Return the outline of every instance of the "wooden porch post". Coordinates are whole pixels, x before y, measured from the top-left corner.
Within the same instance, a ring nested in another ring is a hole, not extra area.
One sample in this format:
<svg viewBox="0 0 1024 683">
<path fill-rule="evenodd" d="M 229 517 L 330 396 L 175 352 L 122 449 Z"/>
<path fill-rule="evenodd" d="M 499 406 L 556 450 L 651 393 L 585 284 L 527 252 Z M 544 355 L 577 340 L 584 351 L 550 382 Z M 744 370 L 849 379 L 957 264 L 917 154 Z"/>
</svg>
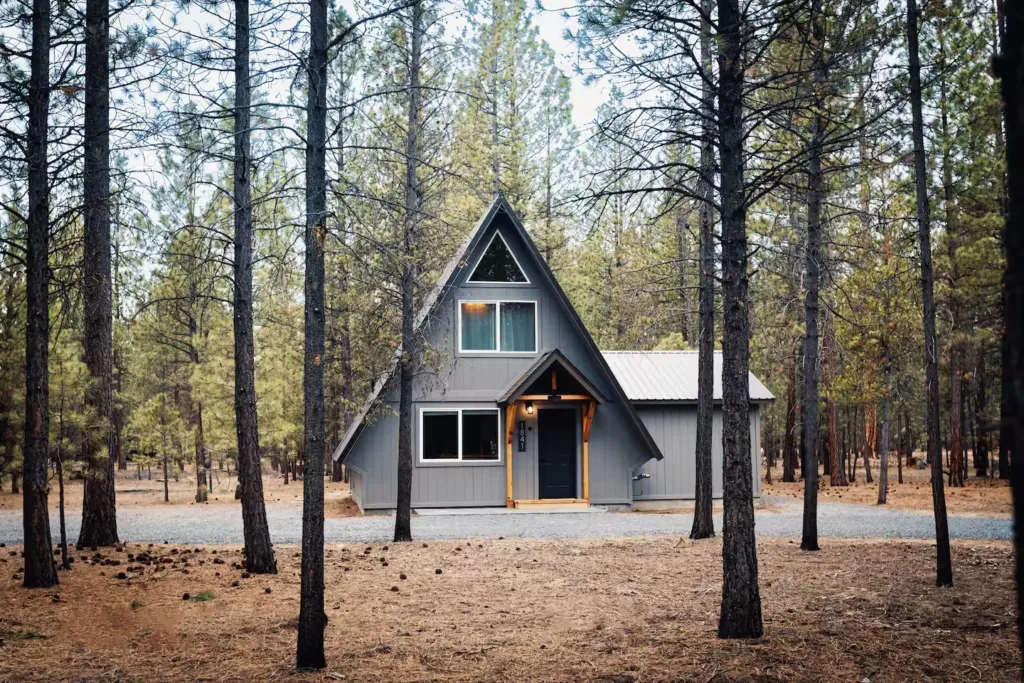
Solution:
<svg viewBox="0 0 1024 683">
<path fill-rule="evenodd" d="M 583 422 L 582 426 L 583 430 L 582 458 L 583 488 L 583 498 L 589 504 L 590 499 L 589 482 L 589 435 L 596 406 L 596 402 L 591 400 L 584 406 L 583 413 Z"/>
<path fill-rule="evenodd" d="M 506 463 L 507 508 L 514 508 L 513 490 L 512 447 L 515 428 L 515 421 L 517 410 L 517 403 L 514 401 L 506 407 L 506 430 L 507 434 Z"/>
</svg>

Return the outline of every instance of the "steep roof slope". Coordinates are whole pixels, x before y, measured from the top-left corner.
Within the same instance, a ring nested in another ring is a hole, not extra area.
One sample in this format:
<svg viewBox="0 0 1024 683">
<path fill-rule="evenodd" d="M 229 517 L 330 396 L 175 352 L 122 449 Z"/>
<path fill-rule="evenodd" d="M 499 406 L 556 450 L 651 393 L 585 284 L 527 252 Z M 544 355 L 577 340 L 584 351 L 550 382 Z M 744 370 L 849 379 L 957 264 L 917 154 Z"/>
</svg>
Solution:
<svg viewBox="0 0 1024 683">
<path fill-rule="evenodd" d="M 604 351 L 603 355 L 629 399 L 635 401 L 697 402 L 698 398 L 698 353 L 694 351 Z M 775 398 L 757 377 L 749 372 L 749 399 L 754 402 L 771 401 Z M 722 353 L 717 350 L 714 354 L 713 375 L 714 380 L 713 400 L 720 401 L 722 397 Z"/>
<path fill-rule="evenodd" d="M 507 200 L 499 192 L 483 216 L 453 256 L 440 277 L 436 286 L 428 295 L 414 322 L 414 329 L 417 333 L 432 316 L 447 292 L 470 264 L 466 260 L 478 247 L 486 231 L 500 211 L 506 214 L 546 284 L 576 329 L 612 389 L 615 401 L 621 404 L 629 422 L 648 450 L 651 457 L 662 460 L 662 454 L 613 373 L 584 324 Z M 401 352 L 399 347 L 393 356 L 388 369 L 378 380 L 357 417 L 349 427 L 333 454 L 335 460 L 344 458 L 364 427 L 367 418 L 396 376 Z"/>
</svg>

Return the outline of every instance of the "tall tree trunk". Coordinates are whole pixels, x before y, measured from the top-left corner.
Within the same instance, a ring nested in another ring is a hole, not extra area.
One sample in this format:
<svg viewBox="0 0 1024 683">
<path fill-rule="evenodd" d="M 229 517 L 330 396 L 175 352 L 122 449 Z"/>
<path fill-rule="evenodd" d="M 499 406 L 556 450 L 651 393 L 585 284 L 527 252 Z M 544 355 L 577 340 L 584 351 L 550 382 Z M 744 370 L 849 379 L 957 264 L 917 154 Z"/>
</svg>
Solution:
<svg viewBox="0 0 1024 683">
<path fill-rule="evenodd" d="M 1003 281 L 1004 322 L 1003 337 L 1003 379 L 1009 390 L 1004 389 L 1003 418 L 1007 440 L 1007 458 L 1012 466 L 1012 486 L 1014 504 L 1018 635 L 1024 652 L 1024 553 L 1020 529 L 1024 519 L 1024 467 L 1018 456 L 1024 452 L 1024 332 L 1024 273 L 1020 272 L 1024 259 L 1024 101 L 1024 7 L 1020 2 L 998 3 L 1005 13 L 1001 55 L 997 63 L 1005 110 L 1008 201 L 1003 243 L 1006 263 Z M 1002 471 L 1003 448 L 1001 444 L 1000 467 Z"/>
<path fill-rule="evenodd" d="M 85 23 L 85 92 L 83 190 L 84 235 L 83 268 L 84 357 L 90 376 L 85 392 L 86 402 L 95 416 L 96 426 L 89 430 L 82 442 L 83 458 L 86 462 L 82 520 L 78 544 L 88 546 L 109 546 L 118 542 L 114 480 L 116 450 L 113 426 L 112 375 L 112 320 L 109 133 L 109 0 L 87 0 Z"/>
<path fill-rule="evenodd" d="M 796 482 L 796 461 L 797 457 L 795 439 L 797 405 L 796 404 L 796 354 L 794 348 L 790 362 L 788 375 L 784 441 L 783 450 L 783 482 Z"/>
<path fill-rule="evenodd" d="M 323 373 L 324 339 L 324 253 L 327 236 L 326 173 L 327 9 L 327 0 L 310 0 L 310 41 L 307 68 L 308 87 L 306 149 L 306 187 L 305 278 L 304 407 L 304 427 L 303 454 L 306 469 L 316 474 L 303 479 L 303 523 L 301 569 L 300 606 L 297 646 L 297 666 L 301 669 L 321 669 L 325 667 L 324 636 L 326 621 L 324 605 L 324 477 L 320 476 L 324 454 L 324 396 Z"/>
<path fill-rule="evenodd" d="M 235 50 L 234 58 L 235 80 L 233 197 L 234 219 L 233 308 L 236 442 L 238 451 L 238 480 L 242 513 L 246 568 L 251 573 L 277 573 L 277 568 L 266 516 L 258 435 L 257 407 L 254 376 L 253 298 L 252 271 L 254 234 L 252 225 L 250 131 L 251 84 L 250 79 L 250 31 L 249 0 L 235 0 Z"/>
<path fill-rule="evenodd" d="M 958 273 L 957 260 L 958 238 L 956 232 L 956 215 L 953 192 L 952 165 L 949 145 L 945 144 L 949 139 L 947 90 L 945 57 L 941 56 L 939 62 L 940 116 L 940 127 L 943 140 L 942 166 L 943 200 L 945 212 L 947 253 L 950 262 L 949 283 L 949 308 L 951 323 L 949 347 L 950 400 L 950 485 L 956 487 L 964 486 L 963 472 L 965 459 L 963 444 L 961 412 L 963 398 L 961 379 L 962 353 L 959 336 L 960 326 L 959 296 L 957 292 Z M 940 23 L 938 31 L 940 54 L 945 55 L 944 34 Z"/>
<path fill-rule="evenodd" d="M 821 262 L 822 207 L 824 188 L 821 160 L 825 124 L 822 112 L 824 107 L 825 69 L 822 51 L 824 46 L 824 20 L 822 10 L 822 0 L 811 0 L 811 30 L 814 56 L 812 92 L 813 109 L 808 159 L 807 236 L 805 255 L 807 282 L 805 304 L 804 378 L 804 418 L 806 445 L 804 478 L 805 482 L 803 524 L 801 549 L 811 551 L 819 550 L 817 528 L 818 460 L 820 428 L 819 421 L 819 384 L 818 351 L 819 294 Z"/>
<path fill-rule="evenodd" d="M 873 482 L 873 477 L 871 467 L 871 459 L 876 441 L 877 423 L 877 406 L 873 404 L 869 407 L 864 407 L 864 419 L 865 437 L 862 451 L 863 455 L 865 472 L 865 480 L 868 484 Z"/>
<path fill-rule="evenodd" d="M 888 483 L 888 469 L 890 418 L 889 382 L 891 363 L 891 350 L 887 336 L 884 343 L 883 376 L 883 392 L 880 403 L 880 465 L 877 503 L 881 505 L 887 503 Z M 888 309 L 888 297 L 884 308 Z"/>
<path fill-rule="evenodd" d="M 738 0 L 718 0 L 718 21 L 719 73 L 718 96 L 724 328 L 723 357 L 723 518 L 723 586 L 718 634 L 720 638 L 758 638 L 763 630 L 754 526 L 753 491 L 750 448 L 749 384 L 748 380 L 749 344 L 747 250 L 746 221 L 747 201 L 744 188 L 743 109 L 742 16 Z"/>
<path fill-rule="evenodd" d="M 931 461 L 931 477 L 936 534 L 937 562 L 937 586 L 952 586 L 953 578 L 942 470 L 939 393 L 934 294 L 934 280 L 931 249 L 927 167 L 925 153 L 919 51 L 918 7 L 915 0 L 907 0 L 907 24 L 910 92 L 912 112 L 912 133 L 914 149 L 918 228 L 919 233 L 926 365 L 928 454 Z"/>
<path fill-rule="evenodd" d="M 196 470 L 196 482 L 197 486 L 195 502 L 206 502 L 208 498 L 206 455 L 205 439 L 203 417 L 203 408 L 202 401 L 198 400 L 196 406 L 195 415 L 196 425 L 195 448 Z"/>
<path fill-rule="evenodd" d="M 988 379 L 986 371 L 986 351 L 984 347 L 978 349 L 977 367 L 975 377 L 975 383 L 976 387 L 974 409 L 974 418 L 976 436 L 974 450 L 974 464 L 977 477 L 984 478 L 988 476 L 989 466 L 989 453 L 987 432 L 985 420 L 985 415 L 987 407 L 987 398 L 986 383 Z"/>
<path fill-rule="evenodd" d="M 897 432 L 898 436 L 897 452 L 898 483 L 903 485 L 903 462 L 904 438 L 909 438 L 900 427 L 900 420 L 898 414 L 897 419 Z M 904 428 L 909 433 L 909 425 Z"/>
<path fill-rule="evenodd" d="M 688 224 L 685 207 L 681 202 L 676 211 L 675 222 L 675 238 L 677 254 L 677 280 L 679 292 L 679 329 L 683 342 L 688 349 L 691 345 L 690 324 L 689 278 L 688 265 L 690 257 L 689 246 L 687 242 Z"/>
<path fill-rule="evenodd" d="M 50 0 L 33 0 L 31 69 L 28 103 L 27 153 L 29 210 L 26 251 L 26 401 L 23 449 L 23 497 L 24 587 L 48 587 L 58 583 L 53 557 L 48 506 L 47 466 L 49 450 L 48 365 L 49 331 L 48 284 L 49 189 L 47 167 L 49 94 Z"/>
<path fill-rule="evenodd" d="M 402 319 L 401 323 L 402 353 L 400 365 L 399 439 L 397 482 L 398 486 L 394 542 L 411 541 L 412 437 L 412 384 L 418 358 L 418 345 L 414 335 L 414 294 L 415 280 L 418 269 L 414 261 L 417 257 L 415 250 L 416 232 L 420 208 L 420 196 L 418 179 L 420 110 L 420 64 L 423 33 L 423 10 L 421 2 L 415 2 L 411 9 L 411 37 L 410 41 L 408 113 L 406 149 L 406 175 L 405 179 L 406 201 L 403 232 L 403 250 L 401 292 Z"/>
<path fill-rule="evenodd" d="M 696 447 L 695 511 L 690 537 L 694 539 L 714 537 L 713 508 L 713 469 L 712 464 L 714 329 L 714 283 L 715 273 L 713 232 L 714 224 L 713 206 L 714 142 L 713 115 L 714 95 L 711 83 L 713 78 L 710 16 L 711 12 L 711 0 L 702 0 L 701 53 L 703 76 L 701 114 L 703 123 L 701 146 L 701 176 L 698 182 L 698 194 L 701 199 L 699 214 L 700 271 L 699 276 L 699 323 L 698 396 Z"/>
<path fill-rule="evenodd" d="M 1015 440 L 1015 436 L 1013 432 L 1013 417 L 1016 412 L 1014 405 L 1013 379 L 1009 372 L 1014 354 L 1014 350 L 1009 347 L 1006 334 L 1004 329 L 1000 345 L 1001 357 L 1002 375 L 1000 399 L 1000 421 L 998 463 L 998 470 L 999 478 L 1005 480 L 1010 479 L 1011 473 L 1011 454 Z M 1008 315 L 1007 311 L 1012 310 L 1012 302 L 1008 301 L 1006 291 L 1004 286 L 1003 291 L 1003 317 L 1005 322 Z"/>
<path fill-rule="evenodd" d="M 832 316 L 827 316 L 825 326 L 825 340 L 823 346 L 823 366 L 824 380 L 829 391 L 826 407 L 827 413 L 826 417 L 828 442 L 827 457 L 829 464 L 829 470 L 830 486 L 848 486 L 844 464 L 841 460 L 839 441 L 839 417 L 836 382 L 835 363 L 835 324 Z"/>
</svg>

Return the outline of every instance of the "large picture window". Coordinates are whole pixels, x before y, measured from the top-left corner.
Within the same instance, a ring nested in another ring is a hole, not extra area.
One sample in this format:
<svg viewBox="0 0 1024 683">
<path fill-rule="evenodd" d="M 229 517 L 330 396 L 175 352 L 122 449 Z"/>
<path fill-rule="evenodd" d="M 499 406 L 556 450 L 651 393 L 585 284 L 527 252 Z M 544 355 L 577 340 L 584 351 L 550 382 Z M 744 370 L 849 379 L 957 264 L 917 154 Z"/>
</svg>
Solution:
<svg viewBox="0 0 1024 683">
<path fill-rule="evenodd" d="M 532 301 L 460 301 L 459 305 L 460 325 L 459 323 L 460 352 L 536 353 L 537 348 L 537 303 Z"/>
<path fill-rule="evenodd" d="M 479 409 L 422 409 L 420 415 L 420 444 L 421 462 L 451 462 L 460 461 L 475 462 L 500 460 L 500 422 L 498 409 L 483 408 Z"/>
</svg>

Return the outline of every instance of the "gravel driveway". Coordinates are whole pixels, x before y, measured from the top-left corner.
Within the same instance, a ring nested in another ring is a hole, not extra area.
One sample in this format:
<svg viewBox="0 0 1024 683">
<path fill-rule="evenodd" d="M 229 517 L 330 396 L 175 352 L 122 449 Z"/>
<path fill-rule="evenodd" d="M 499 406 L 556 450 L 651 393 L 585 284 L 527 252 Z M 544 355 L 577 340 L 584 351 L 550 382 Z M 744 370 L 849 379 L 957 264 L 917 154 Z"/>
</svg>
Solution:
<svg viewBox="0 0 1024 683">
<path fill-rule="evenodd" d="M 497 511 L 487 514 L 421 515 L 412 520 L 413 537 L 420 540 L 494 537 L 553 538 L 615 538 L 660 535 L 687 535 L 692 523 L 691 514 L 590 513 L 520 513 Z M 212 505 L 180 507 L 134 507 L 118 510 L 119 534 L 123 541 L 220 544 L 241 544 L 242 532 L 239 508 Z M 820 502 L 818 526 L 821 537 L 851 538 L 866 537 L 908 538 L 932 538 L 935 530 L 931 514 L 896 510 L 873 506 Z M 324 532 L 327 542 L 362 542 L 391 540 L 394 518 L 387 516 L 326 519 Z M 758 536 L 796 538 L 801 537 L 801 502 L 774 498 L 771 511 L 758 511 L 755 528 Z M 991 539 L 1012 539 L 1012 519 L 1006 518 L 951 516 L 948 522 L 952 538 Z M 298 543 L 301 539 L 301 506 L 297 504 L 273 504 L 266 506 L 272 538 L 277 543 Z M 0 542 L 14 544 L 22 541 L 21 513 L 17 511 L 0 511 Z M 80 521 L 79 511 L 68 512 L 68 537 L 72 542 L 77 538 Z M 50 522 L 55 539 L 59 535 L 56 513 Z M 721 530 L 721 516 L 717 515 L 715 524 Z"/>
</svg>

